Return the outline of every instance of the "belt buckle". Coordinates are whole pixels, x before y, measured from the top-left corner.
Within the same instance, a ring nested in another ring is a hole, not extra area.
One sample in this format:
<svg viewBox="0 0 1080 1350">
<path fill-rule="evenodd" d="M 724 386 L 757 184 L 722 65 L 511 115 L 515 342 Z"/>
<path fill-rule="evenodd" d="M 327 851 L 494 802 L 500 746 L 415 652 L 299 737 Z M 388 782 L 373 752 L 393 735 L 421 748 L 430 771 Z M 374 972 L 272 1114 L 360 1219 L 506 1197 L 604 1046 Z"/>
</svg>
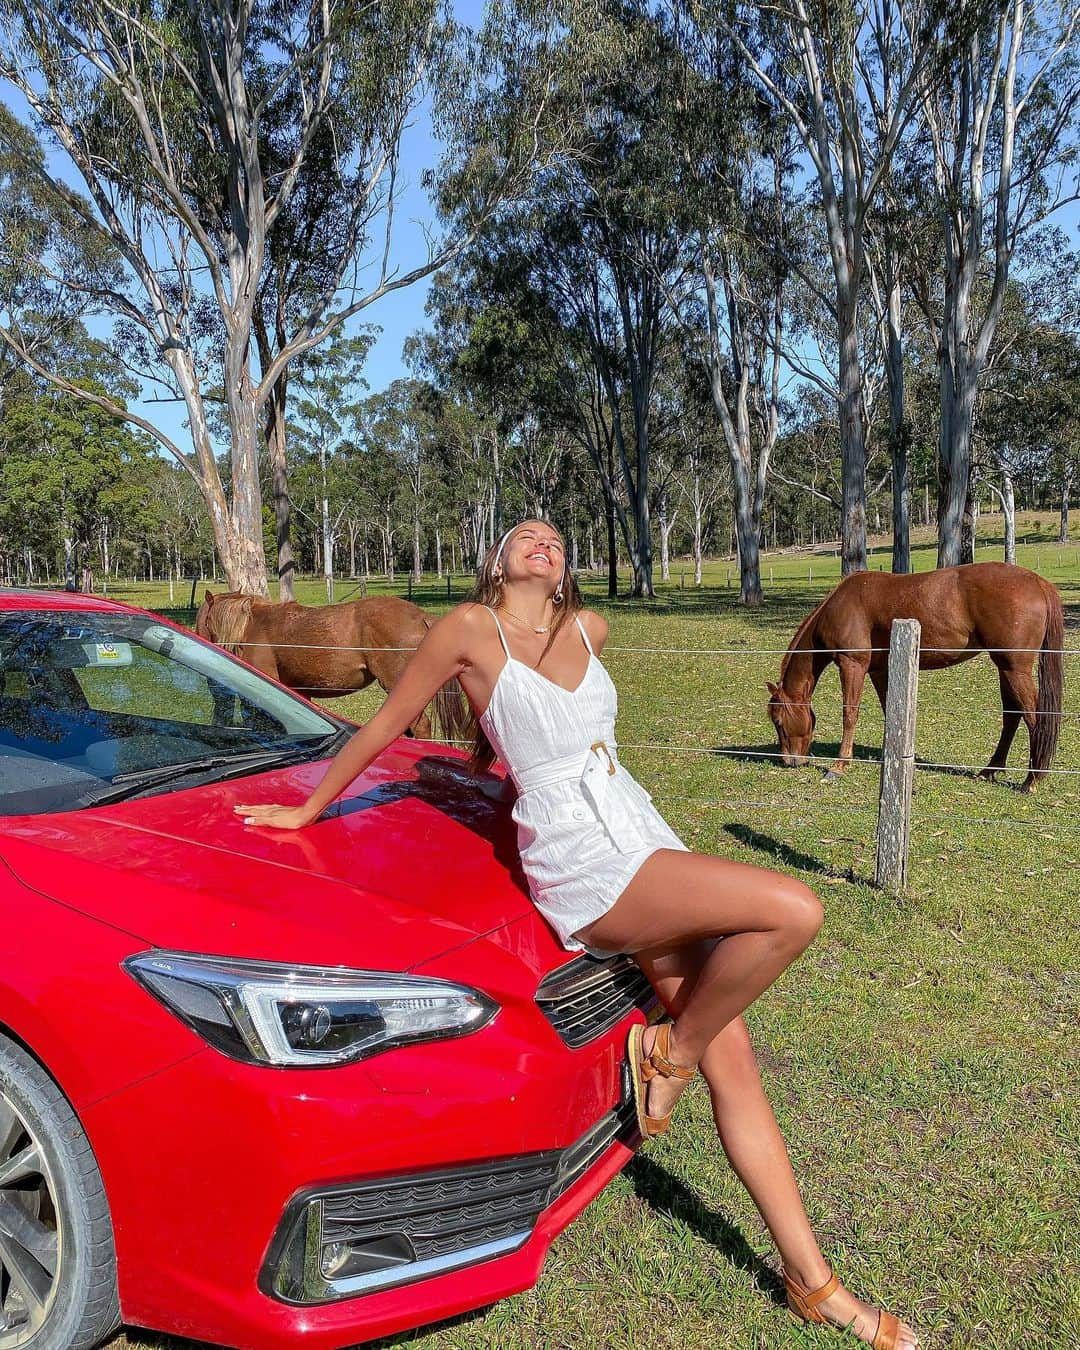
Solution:
<svg viewBox="0 0 1080 1350">
<path fill-rule="evenodd" d="M 590 752 L 595 752 L 602 749 L 608 761 L 608 767 L 607 771 L 608 775 L 614 775 L 616 772 L 616 767 L 605 741 L 601 740 L 596 740 L 590 747 Z"/>
</svg>

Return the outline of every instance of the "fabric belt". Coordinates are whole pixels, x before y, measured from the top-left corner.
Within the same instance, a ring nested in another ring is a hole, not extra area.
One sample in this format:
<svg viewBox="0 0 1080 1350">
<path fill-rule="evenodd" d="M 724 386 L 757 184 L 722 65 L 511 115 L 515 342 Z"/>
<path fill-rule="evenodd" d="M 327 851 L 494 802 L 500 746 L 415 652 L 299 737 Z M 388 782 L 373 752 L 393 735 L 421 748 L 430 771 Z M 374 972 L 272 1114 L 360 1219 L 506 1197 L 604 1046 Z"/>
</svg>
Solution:
<svg viewBox="0 0 1080 1350">
<path fill-rule="evenodd" d="M 622 802 L 610 789 L 619 771 L 616 746 L 599 739 L 587 749 L 531 766 L 524 771 L 515 773 L 514 778 L 520 794 L 561 782 L 577 782 L 584 796 L 620 851 L 627 852 L 642 847 L 638 829 L 622 808 Z"/>
</svg>

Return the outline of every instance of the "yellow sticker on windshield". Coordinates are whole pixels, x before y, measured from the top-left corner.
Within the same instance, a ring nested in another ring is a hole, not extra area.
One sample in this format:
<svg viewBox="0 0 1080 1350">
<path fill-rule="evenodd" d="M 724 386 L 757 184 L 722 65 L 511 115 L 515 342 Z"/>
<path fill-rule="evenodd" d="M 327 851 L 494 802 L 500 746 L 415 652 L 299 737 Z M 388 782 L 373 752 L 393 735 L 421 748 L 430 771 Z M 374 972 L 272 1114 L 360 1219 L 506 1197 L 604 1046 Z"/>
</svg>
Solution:
<svg viewBox="0 0 1080 1350">
<path fill-rule="evenodd" d="M 95 643 L 97 660 L 102 663 L 117 663 L 123 661 L 125 655 L 119 651 L 115 644 L 110 642 Z"/>
</svg>

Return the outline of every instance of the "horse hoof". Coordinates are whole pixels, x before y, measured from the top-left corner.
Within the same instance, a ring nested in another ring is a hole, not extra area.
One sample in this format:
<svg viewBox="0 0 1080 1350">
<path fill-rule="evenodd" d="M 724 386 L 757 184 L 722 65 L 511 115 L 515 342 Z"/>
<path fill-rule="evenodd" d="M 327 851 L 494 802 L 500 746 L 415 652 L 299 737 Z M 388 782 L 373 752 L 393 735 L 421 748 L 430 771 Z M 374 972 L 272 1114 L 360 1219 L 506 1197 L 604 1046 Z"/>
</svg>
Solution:
<svg viewBox="0 0 1080 1350">
<path fill-rule="evenodd" d="M 989 768 L 985 768 L 976 774 L 976 778 L 981 781 L 994 782 L 998 770 Z"/>
</svg>

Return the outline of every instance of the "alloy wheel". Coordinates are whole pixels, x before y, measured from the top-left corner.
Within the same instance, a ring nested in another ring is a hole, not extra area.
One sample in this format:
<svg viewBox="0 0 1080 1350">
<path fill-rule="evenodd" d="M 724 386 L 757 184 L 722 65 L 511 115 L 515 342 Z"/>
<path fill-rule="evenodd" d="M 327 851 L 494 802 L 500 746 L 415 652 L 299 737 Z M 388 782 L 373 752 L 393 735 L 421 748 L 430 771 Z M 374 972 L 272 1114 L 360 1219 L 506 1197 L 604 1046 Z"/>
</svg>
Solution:
<svg viewBox="0 0 1080 1350">
<path fill-rule="evenodd" d="M 61 1229 L 56 1202 L 56 1191 L 42 1147 L 29 1125 L 8 1096 L 0 1089 L 0 1350 L 14 1350 L 30 1341 L 47 1318 L 59 1288 L 62 1254 Z"/>
</svg>

